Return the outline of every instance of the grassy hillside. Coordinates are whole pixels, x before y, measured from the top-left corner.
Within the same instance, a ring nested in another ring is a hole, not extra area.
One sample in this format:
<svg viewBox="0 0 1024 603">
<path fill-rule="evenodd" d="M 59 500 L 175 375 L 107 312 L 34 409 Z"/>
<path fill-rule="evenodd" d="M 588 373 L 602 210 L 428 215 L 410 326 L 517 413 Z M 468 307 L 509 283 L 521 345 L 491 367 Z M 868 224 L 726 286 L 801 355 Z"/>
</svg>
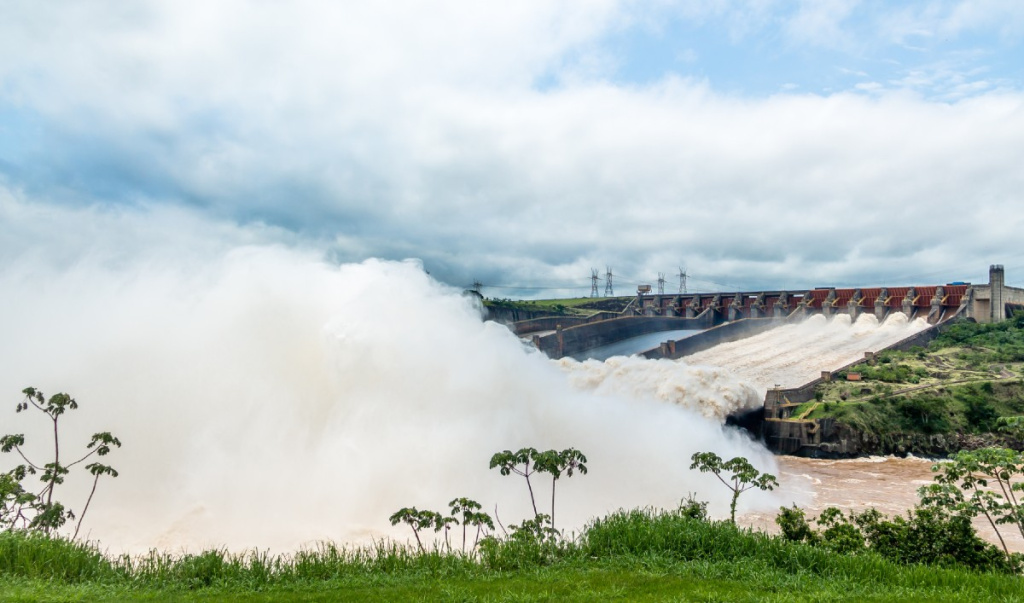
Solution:
<svg viewBox="0 0 1024 603">
<path fill-rule="evenodd" d="M 927 435 L 944 434 L 988 434 L 994 431 L 996 418 L 1024 414 L 1024 317 L 1018 317 L 996 324 L 959 323 L 950 327 L 925 349 L 879 354 L 874 363 L 859 365 L 839 374 L 838 380 L 820 386 L 816 394 L 816 401 L 799 406 L 791 416 L 804 419 L 832 418 L 863 433 L 882 435 L 898 433 Z"/>
<path fill-rule="evenodd" d="M 602 311 L 621 312 L 634 297 L 593 298 L 586 297 L 584 298 L 576 298 L 541 300 L 484 299 L 484 306 L 496 308 L 515 308 L 523 311 L 546 312 L 571 316 L 590 316 Z"/>
</svg>

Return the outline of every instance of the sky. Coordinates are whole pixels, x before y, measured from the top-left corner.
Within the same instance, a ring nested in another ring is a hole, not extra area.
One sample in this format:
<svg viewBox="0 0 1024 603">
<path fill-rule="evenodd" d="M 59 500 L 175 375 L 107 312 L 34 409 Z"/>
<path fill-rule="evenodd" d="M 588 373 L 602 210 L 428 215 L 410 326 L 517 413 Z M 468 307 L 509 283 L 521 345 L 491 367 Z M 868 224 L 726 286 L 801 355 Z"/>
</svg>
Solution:
<svg viewBox="0 0 1024 603">
<path fill-rule="evenodd" d="M 434 278 L 460 288 L 479 281 L 487 298 L 586 296 L 592 270 L 612 270 L 617 295 L 664 275 L 672 293 L 685 269 L 690 291 L 986 282 L 989 264 L 1005 264 L 1008 285 L 1024 285 L 1024 4 L 1016 0 L 860 1 L 715 0 L 525 0 L 499 3 L 474 0 L 347 2 L 221 0 L 41 2 L 0 0 L 0 234 L 0 266 L 45 247 L 69 262 L 100 247 L 128 257 L 156 244 L 196 253 L 196 239 L 309 248 L 335 263 L 416 258 Z"/>
</svg>

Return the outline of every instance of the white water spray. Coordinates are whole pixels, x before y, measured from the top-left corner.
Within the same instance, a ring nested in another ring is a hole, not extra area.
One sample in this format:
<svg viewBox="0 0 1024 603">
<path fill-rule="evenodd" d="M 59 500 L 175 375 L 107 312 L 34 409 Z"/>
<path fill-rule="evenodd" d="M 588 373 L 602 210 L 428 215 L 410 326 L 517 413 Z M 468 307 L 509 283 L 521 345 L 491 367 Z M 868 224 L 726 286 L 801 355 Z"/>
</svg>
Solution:
<svg viewBox="0 0 1024 603">
<path fill-rule="evenodd" d="M 292 548 L 317 540 L 364 541 L 372 535 L 407 534 L 388 525 L 387 516 L 404 505 L 443 510 L 450 499 L 468 495 L 492 509 L 496 502 L 505 524 L 525 518 L 529 504 L 524 483 L 486 468 L 491 454 L 502 449 L 577 447 L 589 456 L 590 474 L 559 482 L 559 527 L 579 527 L 588 518 L 623 506 L 672 506 L 693 490 L 724 513 L 728 493 L 713 478 L 687 470 L 691 453 L 705 450 L 751 458 L 762 470 L 774 471 L 774 460 L 758 444 L 687 407 L 660 403 L 652 390 L 591 391 L 573 385 L 555 363 L 528 349 L 504 326 L 482 322 L 475 302 L 431 280 L 417 263 L 367 262 L 334 268 L 305 253 L 276 247 L 246 246 L 177 257 L 178 241 L 167 251 L 149 249 L 131 259 L 88 256 L 72 264 L 10 252 L 0 279 L 0 363 L 0 432 L 22 432 L 42 443 L 45 431 L 36 417 L 13 413 L 21 388 L 33 384 L 49 394 L 67 390 L 81 402 L 81 409 L 65 418 L 65 448 L 81 446 L 93 431 L 110 429 L 124 441 L 124 448 L 108 458 L 122 476 L 102 482 L 83 530 L 111 551 L 212 546 Z M 87 483 L 69 483 L 62 496 L 73 508 L 81 506 Z M 740 503 L 747 508 L 772 507 L 771 496 L 751 492 Z M 537 484 L 539 502 L 547 500 L 549 485 L 542 478 Z"/>
<path fill-rule="evenodd" d="M 881 325 L 873 314 L 861 314 L 854 323 L 848 315 L 838 315 L 830 320 L 821 315 L 812 316 L 799 323 L 781 326 L 742 340 L 725 344 L 685 357 L 682 361 L 692 365 L 709 365 L 723 368 L 754 387 L 762 401 L 767 390 L 777 384 L 783 387 L 797 387 L 818 378 L 821 371 L 837 369 L 863 357 L 864 351 L 878 351 L 928 327 L 928 323 L 922 319 L 908 320 L 904 313 L 892 313 Z"/>
</svg>

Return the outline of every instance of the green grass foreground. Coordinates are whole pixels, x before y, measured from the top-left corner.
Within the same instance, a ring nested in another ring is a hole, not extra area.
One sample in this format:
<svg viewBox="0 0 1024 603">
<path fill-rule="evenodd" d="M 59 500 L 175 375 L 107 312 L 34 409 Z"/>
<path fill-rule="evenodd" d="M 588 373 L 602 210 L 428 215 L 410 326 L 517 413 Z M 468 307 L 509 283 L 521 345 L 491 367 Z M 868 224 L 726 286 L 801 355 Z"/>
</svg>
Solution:
<svg viewBox="0 0 1024 603">
<path fill-rule="evenodd" d="M 1024 601 L 1024 583 L 1020 576 L 974 572 L 958 567 L 901 566 L 870 553 L 849 556 L 734 527 L 727 523 L 708 523 L 675 513 L 635 510 L 615 513 L 591 523 L 576 542 L 545 543 L 527 539 L 495 541 L 473 556 L 435 551 L 424 553 L 392 542 L 369 548 L 343 549 L 329 544 L 289 555 L 271 556 L 263 553 L 231 554 L 221 551 L 177 556 L 155 553 L 132 559 L 106 557 L 92 546 L 18 532 L 0 533 L 0 601 L 374 601 L 417 600 L 500 601 L 691 601 Z"/>
</svg>

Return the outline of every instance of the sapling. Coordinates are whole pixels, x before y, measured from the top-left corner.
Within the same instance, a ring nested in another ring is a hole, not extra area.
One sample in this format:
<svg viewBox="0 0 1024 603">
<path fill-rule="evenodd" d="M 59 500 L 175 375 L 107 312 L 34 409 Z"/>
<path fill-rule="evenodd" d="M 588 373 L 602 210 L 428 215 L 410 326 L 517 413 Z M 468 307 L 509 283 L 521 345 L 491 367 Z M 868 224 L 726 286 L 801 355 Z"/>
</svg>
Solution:
<svg viewBox="0 0 1024 603">
<path fill-rule="evenodd" d="M 471 525 L 477 527 L 477 533 L 474 542 L 474 549 L 479 539 L 484 526 L 494 529 L 494 524 L 491 518 L 488 514 L 481 511 L 481 506 L 478 502 L 464 497 L 460 497 L 449 502 L 450 511 L 453 517 L 461 515 L 462 535 L 462 551 L 465 552 L 467 536 L 467 528 Z"/>
<path fill-rule="evenodd" d="M 492 533 L 496 527 L 490 515 L 481 511 L 468 514 L 463 523 L 464 527 L 467 523 L 476 527 L 477 531 L 474 540 L 473 546 L 475 549 L 480 541 L 481 536 L 487 537 L 489 534 L 488 529 Z"/>
<path fill-rule="evenodd" d="M 435 532 L 440 532 L 443 528 L 444 532 L 445 545 L 449 553 L 451 553 L 451 547 L 449 537 L 449 531 L 452 524 L 459 525 L 459 520 L 453 516 L 444 516 L 439 513 L 435 513 L 434 522 L 434 528 Z"/>
<path fill-rule="evenodd" d="M 1010 558 L 1010 551 L 998 526 L 1012 524 L 1024 537 L 1024 507 L 1019 493 L 1024 493 L 1024 484 L 1018 480 L 1024 472 L 1024 454 L 1007 448 L 992 447 L 958 453 L 948 462 L 932 466 L 935 483 L 919 489 L 923 504 L 937 506 L 956 513 L 972 517 L 980 514 L 984 515 L 998 538 L 1006 556 Z"/>
<path fill-rule="evenodd" d="M 586 465 L 587 459 L 580 451 L 573 448 L 569 448 L 559 452 L 552 450 L 539 453 L 534 457 L 535 470 L 539 472 L 545 472 L 552 475 L 551 513 L 550 518 L 551 528 L 554 530 L 556 482 L 564 474 L 571 478 L 576 471 L 584 475 L 588 472 Z"/>
<path fill-rule="evenodd" d="M 419 510 L 414 507 L 407 507 L 401 509 L 390 516 L 389 520 L 392 525 L 396 525 L 401 522 L 407 524 L 412 529 L 420 551 L 425 553 L 425 549 L 419 535 L 420 530 L 431 528 L 435 528 L 442 516 L 437 512 L 426 510 Z"/>
<path fill-rule="evenodd" d="M 693 454 L 691 458 L 692 462 L 690 469 L 698 469 L 701 473 L 709 472 L 714 474 L 716 478 L 733 492 L 730 507 L 730 520 L 735 526 L 735 516 L 738 497 L 743 492 L 753 488 L 757 488 L 763 491 L 772 491 L 778 484 L 776 477 L 770 474 L 762 473 L 752 466 L 745 457 L 736 457 L 724 462 L 717 454 L 710 452 L 699 452 Z M 723 478 L 722 472 L 729 474 L 727 478 Z"/>
<path fill-rule="evenodd" d="M 535 471 L 534 460 L 538 453 L 535 448 L 522 448 L 515 452 L 508 450 L 494 454 L 490 461 L 489 468 L 499 468 L 501 475 L 506 476 L 512 473 L 525 477 L 528 488 L 531 502 L 535 517 L 538 513 L 530 477 Z"/>
<path fill-rule="evenodd" d="M 121 441 L 109 432 L 101 432 L 93 435 L 86 447 L 88 451 L 76 460 L 66 464 L 62 462 L 59 423 L 61 417 L 67 412 L 78 408 L 78 402 L 66 393 L 58 393 L 47 399 L 42 392 L 30 387 L 23 390 L 26 398 L 15 407 L 18 413 L 34 408 L 46 415 L 52 423 L 53 443 L 53 461 L 45 464 L 36 463 L 27 456 L 23 449 L 26 440 L 24 434 L 11 434 L 0 437 L 0 453 L 16 452 L 24 462 L 0 476 L 0 529 L 20 527 L 49 533 L 63 526 L 68 520 L 75 519 L 75 513 L 54 498 L 57 486 L 63 483 L 71 468 L 94 456 L 107 456 L 112 446 L 121 447 Z M 118 472 L 110 466 L 95 462 L 84 466 L 94 476 L 92 488 L 77 522 L 72 540 L 77 537 L 83 520 L 93 498 L 100 476 L 118 477 Z M 34 493 L 25 488 L 23 482 L 28 476 L 41 473 L 42 489 Z"/>
</svg>

